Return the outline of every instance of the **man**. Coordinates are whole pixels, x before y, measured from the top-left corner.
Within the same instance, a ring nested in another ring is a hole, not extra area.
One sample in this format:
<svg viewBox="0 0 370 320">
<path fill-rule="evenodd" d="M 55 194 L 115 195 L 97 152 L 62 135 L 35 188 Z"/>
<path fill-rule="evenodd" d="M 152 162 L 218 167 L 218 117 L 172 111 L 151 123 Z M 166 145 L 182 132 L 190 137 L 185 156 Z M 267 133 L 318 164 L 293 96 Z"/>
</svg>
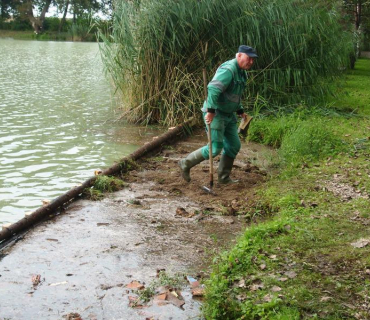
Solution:
<svg viewBox="0 0 370 320">
<path fill-rule="evenodd" d="M 212 153 L 213 157 L 218 156 L 223 149 L 218 169 L 218 182 L 222 184 L 237 182 L 231 179 L 230 175 L 235 158 L 241 148 L 241 143 L 238 135 L 236 114 L 245 119 L 246 115 L 243 110 L 241 103 L 241 97 L 244 91 L 247 75 L 245 70 L 249 70 L 252 66 L 254 62 L 254 58 L 258 57 L 254 48 L 245 45 L 241 45 L 235 58 L 224 63 L 218 68 L 214 77 L 207 87 L 208 91 L 208 96 L 202 107 L 204 120 L 206 124 L 210 124 L 212 141 Z M 179 165 L 181 169 L 182 177 L 188 182 L 190 182 L 190 169 L 204 160 L 209 158 L 209 146 L 207 145 L 189 154 L 186 158 L 179 161 Z"/>
</svg>

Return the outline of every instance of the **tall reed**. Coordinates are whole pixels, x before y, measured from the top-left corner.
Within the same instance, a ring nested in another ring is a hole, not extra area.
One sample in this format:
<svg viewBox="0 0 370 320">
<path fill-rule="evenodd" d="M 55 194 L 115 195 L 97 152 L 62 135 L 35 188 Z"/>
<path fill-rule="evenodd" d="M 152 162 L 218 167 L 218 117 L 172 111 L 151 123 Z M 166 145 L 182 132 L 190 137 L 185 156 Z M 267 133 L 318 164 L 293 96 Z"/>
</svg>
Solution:
<svg viewBox="0 0 370 320">
<path fill-rule="evenodd" d="M 311 1 L 295 0 L 164 0 L 143 0 L 139 1 L 116 1 L 112 34 L 108 36 L 100 33 L 102 41 L 101 50 L 106 69 L 111 76 L 121 98 L 124 117 L 129 121 L 147 123 L 155 122 L 166 125 L 179 123 L 192 116 L 197 115 L 204 100 L 202 70 L 206 67 L 208 78 L 212 76 L 219 65 L 226 60 L 234 58 L 239 44 L 253 45 L 260 55 L 250 73 L 246 93 L 246 109 L 255 107 L 256 97 L 271 104 L 286 104 L 317 99 L 327 94 L 331 78 L 340 74 L 340 70 L 347 65 L 348 56 L 353 47 L 350 35 L 342 30 L 335 10 L 329 11 Z"/>
</svg>

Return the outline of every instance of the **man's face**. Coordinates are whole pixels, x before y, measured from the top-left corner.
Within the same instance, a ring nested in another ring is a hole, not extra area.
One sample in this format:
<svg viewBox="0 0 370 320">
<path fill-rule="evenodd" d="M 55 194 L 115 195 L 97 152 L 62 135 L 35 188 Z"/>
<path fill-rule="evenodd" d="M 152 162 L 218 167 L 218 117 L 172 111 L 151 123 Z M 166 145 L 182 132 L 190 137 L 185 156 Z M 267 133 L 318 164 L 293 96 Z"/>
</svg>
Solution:
<svg viewBox="0 0 370 320">
<path fill-rule="evenodd" d="M 238 63 L 240 68 L 244 70 L 249 70 L 252 66 L 254 62 L 254 58 L 249 57 L 247 54 L 243 53 L 239 53 L 238 56 Z"/>
</svg>

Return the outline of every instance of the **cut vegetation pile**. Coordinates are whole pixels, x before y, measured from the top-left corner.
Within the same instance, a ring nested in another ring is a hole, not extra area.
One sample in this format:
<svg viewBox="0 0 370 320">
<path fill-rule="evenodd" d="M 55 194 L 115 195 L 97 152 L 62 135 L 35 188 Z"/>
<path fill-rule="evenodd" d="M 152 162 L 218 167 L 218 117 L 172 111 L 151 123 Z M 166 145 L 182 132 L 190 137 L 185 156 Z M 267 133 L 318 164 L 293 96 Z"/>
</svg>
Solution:
<svg viewBox="0 0 370 320">
<path fill-rule="evenodd" d="M 255 211 L 265 213 L 261 219 L 251 225 L 239 239 L 235 247 L 215 259 L 212 273 L 207 285 L 208 289 L 204 311 L 208 319 L 369 319 L 370 249 L 369 227 L 370 223 L 369 201 L 370 193 L 370 97 L 368 90 L 370 83 L 370 60 L 362 59 L 357 62 L 355 70 L 347 75 L 340 87 L 340 100 L 332 102 L 330 107 L 318 107 L 309 112 L 299 109 L 290 114 L 282 113 L 269 117 L 260 116 L 252 122 L 250 140 L 279 147 L 279 163 L 282 167 L 280 174 L 258 188 Z"/>
</svg>

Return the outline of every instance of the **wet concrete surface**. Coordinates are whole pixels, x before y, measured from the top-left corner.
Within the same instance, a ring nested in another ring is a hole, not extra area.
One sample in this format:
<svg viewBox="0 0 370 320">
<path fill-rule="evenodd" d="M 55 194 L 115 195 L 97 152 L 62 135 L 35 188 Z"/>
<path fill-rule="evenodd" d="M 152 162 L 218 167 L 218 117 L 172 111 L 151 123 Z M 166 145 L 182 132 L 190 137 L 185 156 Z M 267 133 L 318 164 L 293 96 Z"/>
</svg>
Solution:
<svg viewBox="0 0 370 320">
<path fill-rule="evenodd" d="M 38 226 L 26 234 L 23 239 L 10 245 L 2 251 L 0 266 L 0 319 L 62 319 L 66 315 L 73 312 L 80 314 L 82 319 L 200 319 L 200 302 L 192 298 L 189 288 L 183 288 L 182 293 L 185 303 L 182 309 L 170 304 L 163 306 L 151 304 L 147 307 L 138 309 L 129 307 L 128 295 L 132 295 L 125 286 L 133 280 L 148 284 L 156 277 L 157 269 L 165 269 L 170 274 L 181 272 L 194 276 L 207 267 L 207 260 L 220 245 L 231 244 L 244 225 L 241 218 L 235 217 L 207 216 L 196 214 L 190 218 L 176 215 L 176 208 L 181 207 L 190 213 L 197 213 L 201 204 L 183 197 L 169 199 L 167 193 L 152 190 L 153 184 L 149 182 L 145 184 L 132 183 L 129 187 L 110 195 L 101 202 L 82 200 L 75 202 L 62 214 Z M 31 284 L 34 275 L 41 275 L 41 283 L 35 287 Z"/>
</svg>

